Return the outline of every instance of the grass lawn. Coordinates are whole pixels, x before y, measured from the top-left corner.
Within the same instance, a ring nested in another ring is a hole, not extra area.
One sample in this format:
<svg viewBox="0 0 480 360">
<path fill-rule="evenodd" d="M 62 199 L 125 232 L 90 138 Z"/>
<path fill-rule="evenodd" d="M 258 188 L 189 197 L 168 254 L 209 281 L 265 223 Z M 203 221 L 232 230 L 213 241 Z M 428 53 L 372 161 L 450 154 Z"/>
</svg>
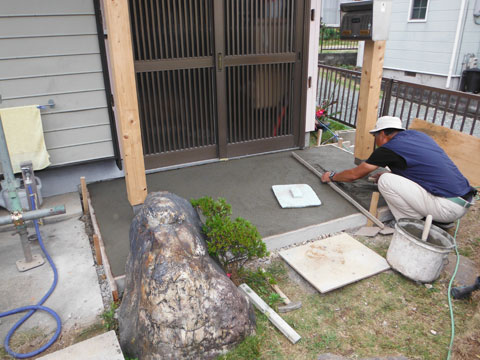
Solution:
<svg viewBox="0 0 480 360">
<path fill-rule="evenodd" d="M 251 337 L 221 359 L 316 359 L 321 353 L 330 353 L 355 358 L 402 355 L 411 359 L 446 359 L 450 340 L 450 320 L 447 293 L 449 279 L 444 275 L 429 288 L 422 284 L 416 283 L 391 270 L 325 294 L 320 294 L 304 282 L 292 277 L 292 270 L 278 257 L 273 256 L 272 264 L 267 268 L 283 291 L 294 301 L 302 300 L 303 308 L 281 315 L 303 338 L 294 346 L 273 326 L 265 316 L 257 311 L 257 334 Z M 480 359 L 480 291 L 473 294 L 472 300 L 454 300 L 455 336 L 453 359 Z M 459 248 L 470 254 L 469 258 L 480 264 L 479 209 L 477 204 L 475 210 L 468 213 L 457 237 Z M 384 257 L 392 236 L 379 236 L 372 239 L 356 238 Z M 267 302 L 272 303 L 272 296 L 256 283 L 249 283 Z M 277 303 L 273 302 L 274 309 Z"/>
</svg>

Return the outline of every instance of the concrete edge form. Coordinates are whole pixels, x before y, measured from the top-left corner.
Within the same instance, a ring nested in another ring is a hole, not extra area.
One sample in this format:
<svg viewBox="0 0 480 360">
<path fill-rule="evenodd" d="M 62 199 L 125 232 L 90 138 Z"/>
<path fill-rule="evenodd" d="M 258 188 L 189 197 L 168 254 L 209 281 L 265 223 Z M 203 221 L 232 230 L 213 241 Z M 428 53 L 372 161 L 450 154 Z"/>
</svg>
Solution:
<svg viewBox="0 0 480 360">
<path fill-rule="evenodd" d="M 106 252 L 105 247 L 98 223 L 96 217 L 94 209 L 92 204 L 90 195 L 88 189 L 87 189 L 86 193 L 87 197 L 88 209 L 91 220 L 94 233 L 98 238 L 98 242 L 100 249 L 101 256 L 102 262 L 103 268 L 104 266 L 105 275 L 109 284 L 113 299 L 115 302 L 119 299 L 118 295 L 117 286 L 113 276 L 108 258 Z"/>
<path fill-rule="evenodd" d="M 322 235 L 329 234 L 367 225 L 367 219 L 363 214 L 359 213 L 332 220 L 327 222 L 280 234 L 267 237 L 263 239 L 269 251 L 275 250 L 284 247 L 301 243 L 304 241 L 310 240 Z M 389 221 L 392 217 L 391 213 L 387 207 L 383 207 L 378 210 L 378 218 L 384 221 Z"/>
</svg>

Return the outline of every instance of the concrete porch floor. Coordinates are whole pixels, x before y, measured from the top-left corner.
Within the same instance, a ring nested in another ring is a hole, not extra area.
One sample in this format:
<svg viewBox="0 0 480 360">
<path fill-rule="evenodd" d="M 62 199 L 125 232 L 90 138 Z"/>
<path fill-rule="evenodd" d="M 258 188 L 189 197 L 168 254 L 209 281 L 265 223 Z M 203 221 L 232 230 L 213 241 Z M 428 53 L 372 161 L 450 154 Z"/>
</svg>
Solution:
<svg viewBox="0 0 480 360">
<path fill-rule="evenodd" d="M 169 191 L 187 199 L 209 196 L 214 198 L 223 197 L 232 205 L 233 217 L 242 217 L 250 221 L 256 226 L 270 250 L 311 239 L 318 236 L 364 225 L 367 219 L 352 205 L 328 186 L 321 183 L 320 179 L 293 158 L 290 151 L 217 162 L 154 173 L 147 175 L 148 192 Z M 113 274 L 117 276 L 123 275 L 129 248 L 129 227 L 134 214 L 127 199 L 124 178 L 87 185 L 89 190 Z M 323 203 L 320 207 L 281 209 L 270 187 L 282 184 L 309 184 Z M 332 145 L 295 151 L 320 171 L 319 165 L 327 169 L 342 170 L 354 166 L 353 155 Z M 364 180 L 344 186 L 344 190 L 355 197 L 365 208 L 369 207 L 371 194 L 375 187 Z M 379 206 L 384 205 L 383 199 Z"/>
<path fill-rule="evenodd" d="M 79 193 L 71 193 L 62 195 L 45 198 L 42 208 L 48 208 L 57 205 L 65 205 L 67 213 L 45 218 L 45 225 L 40 226 L 40 232 L 45 246 L 57 267 L 58 275 L 58 283 L 52 294 L 44 304 L 58 314 L 62 322 L 62 334 L 72 329 L 86 327 L 99 320 L 99 316 L 104 310 L 102 297 L 88 237 L 86 233 L 84 223 L 80 218 L 83 214 Z M 46 263 L 38 267 L 24 272 L 17 272 L 16 261 L 24 258 L 19 236 L 15 232 L 13 225 L 5 225 L 0 227 L 0 272 L 2 276 L 0 283 L 0 312 L 8 311 L 18 307 L 36 304 L 50 288 L 53 280 L 53 272 L 48 262 L 45 258 L 36 239 L 30 242 L 32 254 L 41 254 Z M 18 333 L 37 327 L 47 334 L 56 330 L 56 324 L 52 317 L 44 312 L 38 311 L 19 328 Z M 25 313 L 20 313 L 0 319 L 0 341 L 3 342 L 8 331 Z M 29 235 L 35 235 L 34 227 L 29 225 L 28 230 Z M 7 216 L 8 212 L 2 208 L 0 212 L 0 216 Z"/>
</svg>

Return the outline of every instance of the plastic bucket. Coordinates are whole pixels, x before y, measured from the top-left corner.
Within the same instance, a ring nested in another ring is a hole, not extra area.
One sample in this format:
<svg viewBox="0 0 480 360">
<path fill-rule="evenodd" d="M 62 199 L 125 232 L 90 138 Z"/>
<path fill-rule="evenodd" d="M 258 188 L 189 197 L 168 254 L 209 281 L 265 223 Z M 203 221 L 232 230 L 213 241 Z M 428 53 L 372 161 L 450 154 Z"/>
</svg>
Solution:
<svg viewBox="0 0 480 360">
<path fill-rule="evenodd" d="M 422 232 L 425 224 L 424 221 L 413 219 L 400 219 L 395 225 L 395 229 L 387 254 L 387 260 L 391 267 L 410 279 L 421 282 L 431 282 L 437 279 L 442 271 L 447 262 L 448 253 L 454 248 L 454 241 L 450 234 L 432 224 L 430 232 L 426 241 L 421 240 Z"/>
</svg>

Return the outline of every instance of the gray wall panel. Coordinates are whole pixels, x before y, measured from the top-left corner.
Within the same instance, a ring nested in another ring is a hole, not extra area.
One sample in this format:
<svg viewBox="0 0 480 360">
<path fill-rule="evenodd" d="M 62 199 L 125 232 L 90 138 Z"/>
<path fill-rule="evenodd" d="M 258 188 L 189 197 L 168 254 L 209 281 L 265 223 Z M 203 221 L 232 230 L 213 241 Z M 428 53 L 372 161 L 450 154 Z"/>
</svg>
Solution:
<svg viewBox="0 0 480 360">
<path fill-rule="evenodd" d="M 87 13 L 94 14 L 93 2 L 88 0 L 38 0 L 34 1 L 30 0 L 2 0 L 0 3 L 0 14 L 3 16 L 10 15 L 27 15 L 50 14 L 78 14 Z"/>
<path fill-rule="evenodd" d="M 0 92 L 3 99 L 0 108 L 38 104 L 45 105 L 51 98 L 55 103 L 55 107 L 41 110 L 46 145 L 51 157 L 52 165 L 64 165 L 98 159 L 102 159 L 114 156 L 97 32 L 94 9 L 92 0 L 50 0 L 46 1 L 16 0 L 14 1 L 0 1 Z"/>
<path fill-rule="evenodd" d="M 19 37 L 32 37 L 47 36 L 92 34 L 96 35 L 96 28 L 95 17 L 90 15 L 77 15 L 75 16 L 47 16 L 25 17 L 14 17 L 2 18 L 0 22 L 0 38 Z"/>
<path fill-rule="evenodd" d="M 58 149 L 52 149 L 48 151 L 50 156 L 50 160 L 53 165 L 66 165 L 80 162 L 89 161 L 102 158 L 113 157 L 113 150 L 111 141 L 105 141 L 107 142 L 93 143 L 85 145 L 81 145 L 73 146 L 67 149 L 62 148 Z M 98 154 L 102 154 L 102 157 L 98 156 Z"/>
<path fill-rule="evenodd" d="M 94 125 L 94 126 L 82 128 L 49 132 L 45 133 L 45 140 L 48 145 L 46 149 L 67 148 L 77 144 L 83 144 L 100 142 L 102 141 L 107 142 L 111 140 L 111 137 L 109 125 Z M 60 132 L 62 136 L 59 136 Z"/>
<path fill-rule="evenodd" d="M 102 72 L 102 67 L 100 58 L 97 53 L 87 55 L 70 55 L 50 57 L 30 58 L 3 60 L 0 69 L 0 80 L 26 77 L 55 75 L 64 74 L 89 72 L 93 71 Z"/>
<path fill-rule="evenodd" d="M 30 38 L 6 39 L 0 39 L 0 60 L 4 58 L 32 57 L 51 56 L 71 54 L 99 54 L 98 40 L 97 35 L 83 35 L 79 36 L 64 36 L 52 37 Z"/>
<path fill-rule="evenodd" d="M 386 44 L 386 52 L 384 62 L 384 68 L 390 68 L 401 69 L 406 71 L 425 72 L 447 75 L 455 34 L 460 2 L 445 0 L 430 1 L 426 22 L 408 22 L 408 16 L 410 0 L 394 0 L 392 6 L 391 26 L 388 40 Z"/>
<path fill-rule="evenodd" d="M 108 113 L 106 108 L 99 108 L 101 109 L 96 109 L 81 111 L 63 112 L 59 113 L 47 114 L 43 110 L 42 119 L 44 132 L 57 131 L 55 130 L 64 129 L 75 128 L 80 126 L 103 125 L 109 124 L 108 119 Z"/>
<path fill-rule="evenodd" d="M 103 74 L 100 72 L 93 73 L 70 75 L 65 75 L 41 77 L 5 80 L 0 82 L 0 93 L 9 95 L 5 95 L 3 100 L 8 100 L 16 98 L 34 97 L 51 95 L 55 95 L 63 93 L 80 92 L 95 90 L 104 90 L 104 85 Z"/>
<path fill-rule="evenodd" d="M 28 105 L 43 105 L 48 103 L 48 100 L 53 99 L 55 103 L 55 107 L 42 110 L 42 114 L 57 113 L 61 112 L 85 110 L 96 108 L 101 108 L 106 107 L 106 102 L 105 93 L 103 90 L 97 91 L 55 95 L 56 96 L 40 96 L 21 99 L 7 100 L 2 101 L 1 107 L 12 107 Z"/>
</svg>

